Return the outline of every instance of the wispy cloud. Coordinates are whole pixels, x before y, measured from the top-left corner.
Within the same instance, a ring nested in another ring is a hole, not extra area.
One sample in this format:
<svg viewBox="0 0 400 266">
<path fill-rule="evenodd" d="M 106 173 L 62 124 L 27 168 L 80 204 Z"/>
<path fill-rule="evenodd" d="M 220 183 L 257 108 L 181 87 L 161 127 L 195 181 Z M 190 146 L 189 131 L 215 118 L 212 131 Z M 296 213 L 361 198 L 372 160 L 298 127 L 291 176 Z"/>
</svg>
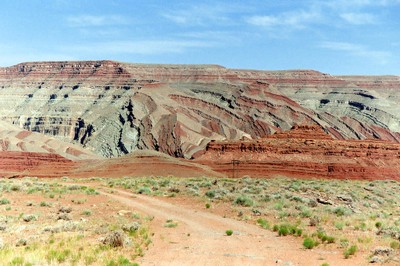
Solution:
<svg viewBox="0 0 400 266">
<path fill-rule="evenodd" d="M 215 3 L 211 5 L 202 4 L 181 8 L 177 8 L 161 12 L 161 16 L 168 20 L 180 25 L 185 26 L 210 26 L 216 24 L 220 26 L 225 25 L 235 24 L 234 14 L 238 14 L 248 9 L 244 6 L 230 3 L 228 4 L 219 3 Z"/>
<path fill-rule="evenodd" d="M 69 26 L 74 27 L 99 27 L 104 26 L 117 25 L 128 24 L 129 20 L 126 18 L 122 16 L 116 15 L 103 16 L 87 15 L 82 15 L 78 16 L 71 16 L 67 18 L 67 22 Z"/>
<path fill-rule="evenodd" d="M 324 2 L 324 5 L 330 6 L 332 8 L 339 9 L 358 8 L 369 7 L 378 6 L 385 7 L 400 4 L 400 0 L 350 0 L 352 1 L 346 0 L 330 0 L 332 1 L 328 1 Z"/>
<path fill-rule="evenodd" d="M 377 23 L 377 19 L 376 16 L 373 15 L 368 13 L 342 13 L 344 14 L 340 14 L 340 17 L 350 24 L 358 25 L 373 24 Z"/>
<path fill-rule="evenodd" d="M 246 20 L 247 23 L 258 26 L 269 27 L 281 26 L 288 27 L 301 28 L 310 23 L 316 22 L 320 18 L 320 14 L 315 11 L 310 11 L 300 10 L 298 11 L 288 12 L 277 15 L 263 15 L 261 16 L 257 15 L 249 17 Z"/>
<path fill-rule="evenodd" d="M 319 46 L 322 48 L 324 48 L 337 51 L 345 52 L 353 56 L 368 58 L 380 64 L 386 64 L 389 60 L 391 56 L 391 52 L 370 49 L 369 47 L 357 44 L 344 42 L 322 42 Z"/>
<path fill-rule="evenodd" d="M 105 54 L 131 54 L 152 55 L 172 53 L 181 53 L 189 49 L 196 48 L 200 48 L 211 47 L 215 45 L 214 43 L 205 41 L 177 40 L 143 40 L 139 41 L 117 41 L 105 42 L 93 43 L 86 45 L 78 45 L 69 49 L 70 50 L 89 53 L 90 54 L 96 53 Z"/>
</svg>

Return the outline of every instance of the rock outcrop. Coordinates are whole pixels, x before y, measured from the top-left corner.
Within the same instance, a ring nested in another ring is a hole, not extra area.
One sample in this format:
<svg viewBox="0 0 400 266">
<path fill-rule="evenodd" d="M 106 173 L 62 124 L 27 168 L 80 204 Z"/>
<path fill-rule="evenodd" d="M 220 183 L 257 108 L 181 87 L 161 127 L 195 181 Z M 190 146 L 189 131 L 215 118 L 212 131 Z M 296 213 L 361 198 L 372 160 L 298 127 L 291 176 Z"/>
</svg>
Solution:
<svg viewBox="0 0 400 266">
<path fill-rule="evenodd" d="M 70 174 L 72 169 L 76 166 L 74 162 L 56 154 L 47 153 L 6 151 L 0 151 L 0 177 L 5 177 L 10 178 L 27 176 L 46 177 L 58 177 Z"/>
<path fill-rule="evenodd" d="M 320 177 L 346 179 L 389 179 L 400 180 L 398 170 L 400 166 L 400 144 L 388 141 L 372 140 L 337 140 L 327 134 L 321 126 L 309 125 L 294 126 L 290 131 L 279 133 L 257 140 L 244 139 L 239 141 L 212 141 L 208 145 L 205 153 L 195 160 L 196 162 L 206 164 L 215 170 L 233 177 L 240 177 L 244 175 L 259 177 L 278 175 L 287 175 L 295 177 Z"/>
<path fill-rule="evenodd" d="M 295 124 L 310 124 L 322 126 L 334 139 L 371 139 L 400 141 L 400 78 L 395 76 L 379 77 L 353 77 L 333 76 L 314 71 L 303 70 L 287 71 L 260 71 L 228 69 L 214 65 L 155 65 L 131 64 L 108 61 L 86 61 L 82 62 L 31 62 L 0 69 L 0 120 L 29 131 L 45 134 L 66 142 L 73 143 L 104 157 L 117 157 L 141 149 L 155 150 L 177 157 L 193 158 L 199 156 L 211 140 L 237 140 L 243 137 L 254 139 L 262 138 L 277 132 L 288 130 Z"/>
</svg>

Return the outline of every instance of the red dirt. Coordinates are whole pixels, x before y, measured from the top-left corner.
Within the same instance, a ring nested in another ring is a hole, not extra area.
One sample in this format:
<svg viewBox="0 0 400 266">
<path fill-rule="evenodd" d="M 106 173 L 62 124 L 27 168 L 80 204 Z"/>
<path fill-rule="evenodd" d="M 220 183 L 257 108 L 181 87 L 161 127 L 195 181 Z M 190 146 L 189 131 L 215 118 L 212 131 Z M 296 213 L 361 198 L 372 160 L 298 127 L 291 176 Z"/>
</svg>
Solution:
<svg viewBox="0 0 400 266">
<path fill-rule="evenodd" d="M 224 176 L 221 174 L 213 171 L 207 166 L 189 162 L 183 159 L 178 159 L 170 157 L 164 154 L 151 151 L 137 151 L 139 152 L 122 157 L 102 160 L 82 161 L 77 163 L 77 167 L 70 173 L 70 176 L 75 177 L 91 177 L 95 176 L 100 177 L 112 177 L 135 176 L 170 176 L 185 177 L 208 176 Z"/>
<path fill-rule="evenodd" d="M 139 259 L 140 265 L 299 265 L 320 265 L 325 261 L 333 265 L 368 265 L 365 253 L 359 252 L 348 260 L 343 258 L 342 250 L 325 250 L 317 248 L 310 250 L 302 249 L 302 239 L 293 237 L 279 237 L 274 233 L 251 224 L 224 217 L 222 213 L 212 213 L 199 208 L 194 202 L 187 199 L 176 199 L 158 198 L 134 194 L 118 189 L 113 189 L 114 193 L 100 192 L 105 195 L 124 204 L 128 207 L 155 217 L 151 223 L 151 229 L 155 234 L 152 238 L 152 243 L 143 258 Z M 168 228 L 163 225 L 170 219 L 179 224 L 174 228 Z M 234 231 L 233 236 L 226 236 L 225 232 L 228 228 Z"/>
</svg>

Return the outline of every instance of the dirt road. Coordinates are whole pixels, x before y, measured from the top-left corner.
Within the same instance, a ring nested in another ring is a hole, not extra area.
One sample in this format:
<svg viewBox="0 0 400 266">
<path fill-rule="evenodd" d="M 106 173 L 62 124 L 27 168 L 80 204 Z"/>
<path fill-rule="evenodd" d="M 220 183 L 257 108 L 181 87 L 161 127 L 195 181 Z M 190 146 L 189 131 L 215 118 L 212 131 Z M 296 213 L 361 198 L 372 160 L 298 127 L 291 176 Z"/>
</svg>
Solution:
<svg viewBox="0 0 400 266">
<path fill-rule="evenodd" d="M 143 257 L 137 261 L 142 265 L 284 265 L 288 266 L 295 265 L 320 265 L 326 262 L 330 265 L 368 265 L 365 255 L 359 254 L 349 259 L 344 259 L 341 250 L 329 251 L 317 248 L 310 250 L 302 249 L 302 238 L 291 237 L 278 237 L 276 233 L 266 230 L 254 225 L 213 214 L 204 209 L 189 208 L 169 203 L 165 199 L 136 194 L 113 188 L 114 193 L 100 192 L 113 199 L 125 204 L 128 209 L 139 211 L 155 217 L 151 223 L 151 231 L 156 234 L 152 237 L 153 242 Z M 178 223 L 177 227 L 171 228 L 165 227 L 167 219 Z M 227 236 L 225 231 L 229 229 L 233 230 L 233 236 Z"/>
</svg>

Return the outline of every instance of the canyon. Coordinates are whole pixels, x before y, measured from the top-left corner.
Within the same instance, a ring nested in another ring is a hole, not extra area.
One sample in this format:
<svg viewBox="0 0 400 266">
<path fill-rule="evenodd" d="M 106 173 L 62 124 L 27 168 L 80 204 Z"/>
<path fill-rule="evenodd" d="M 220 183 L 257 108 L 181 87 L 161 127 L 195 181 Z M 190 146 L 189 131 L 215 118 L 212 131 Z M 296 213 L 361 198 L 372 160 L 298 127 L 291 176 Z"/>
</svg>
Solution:
<svg viewBox="0 0 400 266">
<path fill-rule="evenodd" d="M 254 164 L 250 167 L 250 162 L 259 162 L 268 158 L 261 154 L 269 153 L 268 169 L 276 174 L 286 168 L 294 169 L 292 175 L 347 176 L 358 178 L 385 178 L 399 178 L 396 174 L 400 136 L 400 76 L 335 76 L 312 70 L 267 71 L 230 69 L 216 65 L 168 65 L 132 64 L 105 60 L 101 61 L 39 62 L 22 63 L 14 66 L 0 68 L 0 137 L 3 156 L 20 154 L 20 160 L 24 161 L 29 152 L 39 153 L 43 156 L 57 155 L 67 160 L 64 165 L 71 170 L 60 171 L 57 175 L 86 173 L 83 166 L 110 158 L 118 165 L 128 165 L 135 161 L 148 162 L 149 158 L 166 161 L 171 165 L 179 165 L 164 153 L 183 163 L 198 164 L 199 173 L 209 173 L 214 170 L 226 175 L 230 174 L 232 160 L 249 161 L 238 175 L 250 174 Z M 240 151 L 241 145 L 260 145 L 267 141 L 270 148 L 254 156 L 254 150 L 247 149 L 249 155 L 243 155 Z M 285 131 L 301 130 L 305 136 L 292 138 Z M 156 151 L 158 155 L 134 156 L 138 151 Z M 12 172 L 8 166 L 7 175 L 14 175 L 28 170 L 19 168 Z M 214 163 L 218 158 L 229 166 L 223 167 Z M 265 171 L 255 171 L 256 176 L 265 175 Z M 226 151 L 223 156 L 217 152 L 222 147 Z M 61 161 L 59 157 L 48 161 Z M 160 174 L 161 170 L 151 174 Z M 174 170 L 172 174 L 180 173 Z"/>
</svg>

